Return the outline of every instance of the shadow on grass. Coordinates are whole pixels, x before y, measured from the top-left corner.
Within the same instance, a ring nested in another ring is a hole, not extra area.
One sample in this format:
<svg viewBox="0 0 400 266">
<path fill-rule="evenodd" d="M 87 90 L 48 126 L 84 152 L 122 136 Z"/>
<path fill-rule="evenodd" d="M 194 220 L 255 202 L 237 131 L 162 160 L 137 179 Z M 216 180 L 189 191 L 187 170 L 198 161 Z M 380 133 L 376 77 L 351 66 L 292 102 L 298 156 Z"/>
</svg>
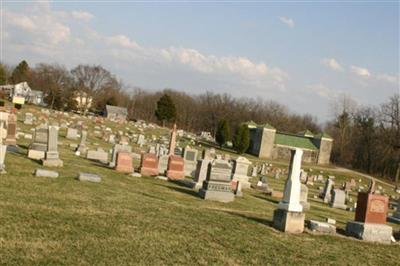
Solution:
<svg viewBox="0 0 400 266">
<path fill-rule="evenodd" d="M 195 197 L 200 198 L 200 197 L 196 191 L 186 188 L 179 187 L 166 185 L 160 184 L 154 184 L 156 185 L 167 188 L 171 190 L 175 190 L 175 191 L 187 194 Z M 176 184 L 174 181 L 170 181 L 171 183 Z"/>
<path fill-rule="evenodd" d="M 251 216 L 245 215 L 241 213 L 230 211 L 228 211 L 222 210 L 222 212 L 235 216 L 247 219 L 253 221 L 254 221 L 258 223 L 264 224 L 264 225 L 272 227 L 273 223 L 273 221 L 272 220 L 268 220 L 263 218 Z"/>
<path fill-rule="evenodd" d="M 268 201 L 272 203 L 277 204 L 279 203 L 279 200 L 278 199 L 274 199 L 266 197 L 263 197 L 259 195 L 252 195 L 253 197 L 263 200 Z"/>
</svg>

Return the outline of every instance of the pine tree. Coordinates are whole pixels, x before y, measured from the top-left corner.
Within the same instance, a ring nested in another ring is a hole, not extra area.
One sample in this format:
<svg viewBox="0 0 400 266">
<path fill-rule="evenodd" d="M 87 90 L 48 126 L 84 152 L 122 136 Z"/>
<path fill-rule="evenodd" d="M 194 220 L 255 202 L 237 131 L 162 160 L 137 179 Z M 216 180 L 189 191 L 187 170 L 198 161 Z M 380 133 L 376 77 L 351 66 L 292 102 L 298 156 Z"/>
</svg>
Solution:
<svg viewBox="0 0 400 266">
<path fill-rule="evenodd" d="M 219 121 L 217 130 L 216 135 L 216 142 L 222 147 L 226 142 L 230 140 L 230 131 L 228 122 L 224 119 L 223 119 Z"/>
<path fill-rule="evenodd" d="M 248 126 L 246 124 L 242 124 L 237 130 L 235 135 L 234 142 L 234 147 L 238 154 L 242 154 L 243 153 L 248 149 L 250 141 L 249 132 Z"/>
<path fill-rule="evenodd" d="M 12 80 L 15 84 L 18 83 L 26 81 L 28 81 L 29 77 L 30 71 L 28 63 L 24 60 L 22 61 L 21 61 L 13 71 L 12 74 Z"/>
<path fill-rule="evenodd" d="M 164 127 L 165 121 L 172 121 L 176 119 L 176 108 L 174 103 L 172 99 L 168 94 L 164 94 L 159 100 L 157 103 L 157 108 L 155 112 L 155 114 L 158 120 L 162 122 Z"/>
<path fill-rule="evenodd" d="M 0 64 L 0 85 L 5 85 L 7 81 L 7 72 L 4 65 Z"/>
</svg>

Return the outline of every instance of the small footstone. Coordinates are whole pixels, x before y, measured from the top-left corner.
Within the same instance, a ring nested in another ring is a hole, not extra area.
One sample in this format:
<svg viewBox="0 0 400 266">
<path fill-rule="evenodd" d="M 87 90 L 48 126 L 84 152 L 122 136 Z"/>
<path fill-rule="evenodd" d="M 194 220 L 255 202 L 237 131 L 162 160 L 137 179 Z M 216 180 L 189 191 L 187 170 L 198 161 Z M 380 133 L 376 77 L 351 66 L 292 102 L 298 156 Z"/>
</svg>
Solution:
<svg viewBox="0 0 400 266">
<path fill-rule="evenodd" d="M 59 173 L 55 171 L 53 171 L 42 169 L 36 169 L 35 172 L 35 176 L 40 177 L 44 177 L 57 178 L 59 177 Z"/>
<path fill-rule="evenodd" d="M 310 220 L 308 226 L 310 230 L 317 232 L 324 233 L 335 234 L 336 232 L 336 227 L 332 224 L 329 223 L 312 220 Z"/>
<path fill-rule="evenodd" d="M 158 179 L 168 181 L 168 178 L 164 176 L 157 176 L 154 178 Z"/>
<path fill-rule="evenodd" d="M 79 173 L 78 178 L 79 181 L 83 181 L 96 182 L 96 183 L 101 182 L 101 177 L 95 174 L 85 173 L 81 173 L 83 172 Z"/>
<path fill-rule="evenodd" d="M 135 172 L 131 174 L 131 176 L 135 177 L 139 177 L 143 176 L 139 173 L 138 173 Z"/>
</svg>

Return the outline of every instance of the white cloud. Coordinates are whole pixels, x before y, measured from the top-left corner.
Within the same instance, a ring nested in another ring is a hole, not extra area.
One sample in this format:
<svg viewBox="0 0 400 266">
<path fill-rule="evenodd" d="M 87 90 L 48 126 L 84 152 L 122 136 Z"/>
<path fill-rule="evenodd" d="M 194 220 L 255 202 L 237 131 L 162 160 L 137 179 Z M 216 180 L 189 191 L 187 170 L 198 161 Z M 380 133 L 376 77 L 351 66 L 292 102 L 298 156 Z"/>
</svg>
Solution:
<svg viewBox="0 0 400 266">
<path fill-rule="evenodd" d="M 307 91 L 313 94 L 315 94 L 322 98 L 328 99 L 332 99 L 336 97 L 340 92 L 332 89 L 323 84 L 319 83 L 319 84 L 310 85 L 306 87 Z"/>
<path fill-rule="evenodd" d="M 350 68 L 351 72 L 359 76 L 366 77 L 370 77 L 371 75 L 368 69 L 366 68 L 361 67 L 352 65 Z"/>
<path fill-rule="evenodd" d="M 293 19 L 285 17 L 279 17 L 280 21 L 287 25 L 289 28 L 293 28 L 295 25 L 295 23 Z"/>
<path fill-rule="evenodd" d="M 71 13 L 73 18 L 76 19 L 84 21 L 89 21 L 94 18 L 94 15 L 88 12 L 82 11 L 72 11 L 72 13 Z"/>
<path fill-rule="evenodd" d="M 219 82 L 221 87 L 231 83 L 238 87 L 276 88 L 283 89 L 289 77 L 287 73 L 278 67 L 270 66 L 263 62 L 254 61 L 244 56 L 222 56 L 203 53 L 195 49 L 182 47 L 173 47 L 157 48 L 141 46 L 134 40 L 123 34 L 109 36 L 97 31 L 85 22 L 94 17 L 90 13 L 83 11 L 66 12 L 53 10 L 49 4 L 35 6 L 22 14 L 5 11 L 9 18 L 18 16 L 19 20 L 7 20 L 7 28 L 11 33 L 14 44 L 18 54 L 23 53 L 42 61 L 48 60 L 57 61 L 63 64 L 79 59 L 79 63 L 103 63 L 107 67 L 118 65 L 119 69 L 123 66 L 134 71 L 147 72 L 153 75 L 158 71 L 172 74 L 182 78 L 182 72 L 189 81 L 190 75 L 203 78 L 205 80 Z M 47 29 L 40 31 L 35 29 Z M 141 68 L 135 71 L 134 68 Z"/>
<path fill-rule="evenodd" d="M 379 73 L 376 77 L 376 79 L 390 83 L 395 84 L 399 84 L 400 82 L 399 82 L 400 80 L 399 75 L 380 74 Z"/>
<path fill-rule="evenodd" d="M 343 67 L 338 63 L 336 59 L 332 58 L 326 58 L 321 61 L 322 63 L 323 64 L 328 67 L 335 71 L 343 71 Z"/>
</svg>

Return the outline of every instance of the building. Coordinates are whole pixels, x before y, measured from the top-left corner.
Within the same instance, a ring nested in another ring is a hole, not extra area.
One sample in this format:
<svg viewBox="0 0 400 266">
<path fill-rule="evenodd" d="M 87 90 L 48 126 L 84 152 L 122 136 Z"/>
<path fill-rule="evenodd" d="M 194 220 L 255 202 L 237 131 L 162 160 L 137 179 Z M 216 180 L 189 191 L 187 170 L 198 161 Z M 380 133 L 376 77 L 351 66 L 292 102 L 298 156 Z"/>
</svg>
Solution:
<svg viewBox="0 0 400 266">
<path fill-rule="evenodd" d="M 93 100 L 94 99 L 85 92 L 79 91 L 78 91 L 74 93 L 74 99 L 76 103 L 76 107 L 78 111 L 85 114 L 92 106 Z"/>
<path fill-rule="evenodd" d="M 304 151 L 302 161 L 307 163 L 324 164 L 329 164 L 333 141 L 331 137 L 324 133 L 316 135 L 309 131 L 308 130 L 297 134 L 278 132 L 275 128 L 268 124 L 258 125 L 251 121 L 247 123 L 249 129 L 250 143 L 247 153 L 254 155 L 260 158 L 276 160 L 277 159 L 290 159 L 290 150 L 294 148 L 300 148 Z"/>
<path fill-rule="evenodd" d="M 113 120 L 126 120 L 127 118 L 128 113 L 127 108 L 121 107 L 116 106 L 106 105 L 106 111 L 105 115 L 108 119 Z"/>
<path fill-rule="evenodd" d="M 13 85 L 6 85 L 0 86 L 0 90 L 4 95 L 10 99 L 20 98 L 21 99 L 25 102 L 26 102 L 37 105 L 44 105 L 44 95 L 42 91 L 34 90 L 32 90 L 29 86 L 27 82 L 23 82 Z"/>
</svg>

